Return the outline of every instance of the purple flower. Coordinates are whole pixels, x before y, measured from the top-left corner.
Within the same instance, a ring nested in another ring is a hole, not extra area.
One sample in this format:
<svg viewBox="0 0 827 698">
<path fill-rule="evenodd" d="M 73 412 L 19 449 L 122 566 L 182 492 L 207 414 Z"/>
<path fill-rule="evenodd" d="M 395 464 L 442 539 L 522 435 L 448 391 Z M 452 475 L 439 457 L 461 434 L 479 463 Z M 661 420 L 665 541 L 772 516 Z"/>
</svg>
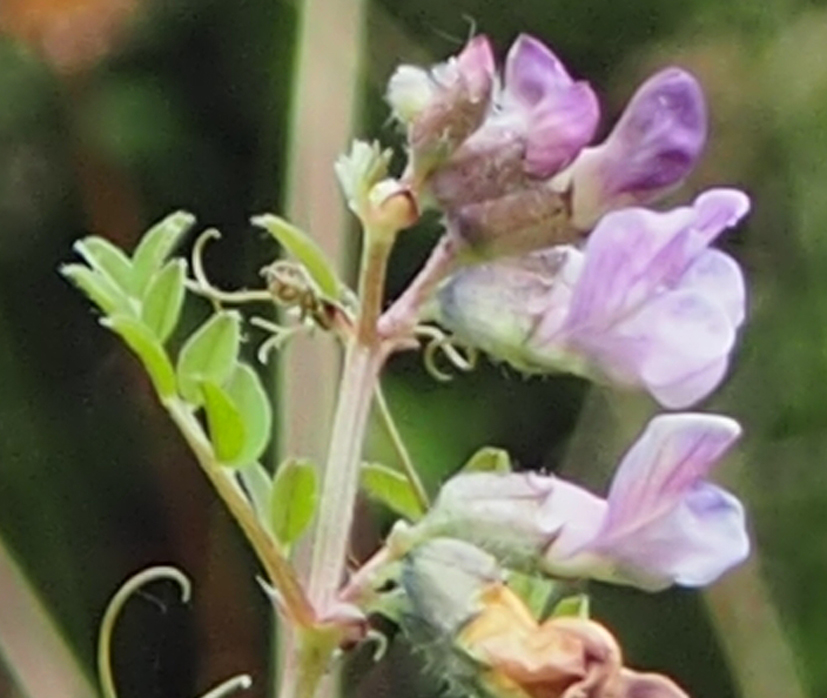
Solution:
<svg viewBox="0 0 827 698">
<path fill-rule="evenodd" d="M 522 34 L 514 43 L 506 59 L 503 87 L 494 96 L 492 108 L 481 125 L 452 155 L 433 171 L 428 181 L 429 188 L 438 204 L 448 214 L 449 226 L 479 249 L 492 247 L 492 239 L 499 237 L 500 229 L 531 228 L 529 236 L 512 233 L 493 246 L 511 251 L 523 248 L 525 236 L 529 238 L 528 250 L 549 243 L 548 233 L 565 208 L 564 192 L 550 190 L 547 180 L 570 163 L 591 139 L 599 118 L 597 98 L 587 83 L 573 80 L 557 57 L 538 40 Z"/>
<path fill-rule="evenodd" d="M 701 194 L 692 206 L 661 213 L 633 207 L 606 215 L 589 238 L 582 252 L 572 247 L 550 248 L 519 259 L 500 261 L 461 270 L 444 285 L 437 297 L 436 318 L 462 339 L 527 372 L 567 371 L 632 388 L 644 388 L 666 407 L 681 408 L 695 403 L 716 388 L 725 374 L 738 329 L 744 318 L 745 290 L 740 267 L 728 255 L 708 247 L 725 228 L 735 225 L 749 210 L 749 198 L 737 190 L 717 189 Z"/>
<path fill-rule="evenodd" d="M 702 90 L 693 76 L 678 68 L 668 68 L 654 75 L 639 88 L 612 132 L 602 145 L 583 151 L 570 170 L 575 226 L 588 230 L 605 212 L 622 207 L 649 202 L 680 183 L 691 171 L 705 144 L 707 128 L 706 108 Z"/>
<path fill-rule="evenodd" d="M 737 190 L 716 189 L 700 195 L 692 207 L 682 207 L 663 214 L 643 209 L 628 209 L 609 214 L 600 223 L 586 244 L 584 264 L 563 325 L 555 327 L 553 321 L 538 329 L 536 341 L 564 341 L 571 349 L 588 357 L 602 373 L 620 384 L 644 386 L 663 406 L 674 408 L 686 407 L 709 394 L 723 378 L 735 340 L 735 332 L 744 319 L 745 294 L 744 281 L 738 264 L 724 253 L 707 247 L 723 230 L 736 224 L 749 210 L 749 199 Z"/>
<path fill-rule="evenodd" d="M 457 475 L 445 485 L 431 513 L 418 525 L 420 537 L 447 536 L 463 539 L 489 551 L 509 567 L 541 570 L 558 577 L 588 577 L 657 591 L 672 584 L 699 586 L 708 584 L 745 558 L 749 550 L 742 506 L 735 497 L 705 479 L 741 433 L 737 422 L 722 416 L 686 413 L 655 417 L 621 462 L 606 500 L 556 477 L 533 474 L 474 473 Z"/>
<path fill-rule="evenodd" d="M 586 576 L 657 590 L 674 583 L 686 586 L 702 586 L 710 583 L 749 554 L 749 544 L 742 505 L 734 496 L 706 480 L 710 471 L 741 434 L 738 422 L 722 416 L 685 413 L 655 417 L 621 462 L 605 501 L 571 485 L 556 489 L 546 503 L 550 512 L 558 512 L 560 524 L 558 532 L 544 554 L 544 569 L 551 573 L 566 576 Z"/>
</svg>

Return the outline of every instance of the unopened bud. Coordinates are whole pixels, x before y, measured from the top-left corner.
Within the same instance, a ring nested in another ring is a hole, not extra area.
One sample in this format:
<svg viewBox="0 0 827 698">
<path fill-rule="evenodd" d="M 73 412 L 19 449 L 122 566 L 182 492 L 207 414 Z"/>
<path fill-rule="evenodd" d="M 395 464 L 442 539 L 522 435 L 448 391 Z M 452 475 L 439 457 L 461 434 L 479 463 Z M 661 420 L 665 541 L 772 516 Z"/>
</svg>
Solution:
<svg viewBox="0 0 827 698">
<path fill-rule="evenodd" d="M 416 199 L 410 189 L 395 179 L 386 179 L 374 185 L 368 196 L 368 212 L 366 212 L 371 228 L 388 230 L 391 234 L 415 224 L 419 217 L 419 210 Z"/>
<path fill-rule="evenodd" d="M 486 36 L 472 38 L 460 54 L 428 70 L 407 66 L 399 67 L 389 82 L 387 97 L 397 119 L 407 126 L 413 169 L 417 177 L 421 179 L 440 161 L 445 159 L 472 133 L 479 127 L 488 111 L 494 82 L 494 58 Z"/>
</svg>

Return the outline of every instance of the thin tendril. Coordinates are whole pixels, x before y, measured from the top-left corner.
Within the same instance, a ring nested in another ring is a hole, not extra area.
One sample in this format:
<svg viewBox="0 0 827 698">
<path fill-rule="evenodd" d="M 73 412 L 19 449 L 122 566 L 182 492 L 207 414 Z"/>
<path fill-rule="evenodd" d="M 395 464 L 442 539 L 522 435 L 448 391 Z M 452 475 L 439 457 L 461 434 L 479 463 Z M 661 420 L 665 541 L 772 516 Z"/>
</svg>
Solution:
<svg viewBox="0 0 827 698">
<path fill-rule="evenodd" d="M 221 303 L 242 304 L 253 302 L 272 302 L 273 298 L 269 291 L 263 290 L 249 290 L 230 292 L 224 291 L 214 286 L 209 280 L 205 272 L 203 261 L 204 249 L 209 241 L 221 239 L 221 233 L 215 229 L 206 229 L 197 239 L 193 246 L 192 257 L 192 267 L 195 283 L 191 282 L 187 284 L 188 289 L 209 299 L 218 312 Z"/>
<path fill-rule="evenodd" d="M 245 674 L 241 674 L 225 681 L 206 693 L 200 698 L 223 698 L 236 691 L 249 689 L 252 685 L 252 680 L 250 676 Z"/>
<path fill-rule="evenodd" d="M 416 328 L 415 332 L 417 336 L 430 339 L 423 352 L 423 360 L 426 369 L 432 377 L 441 382 L 446 382 L 452 380 L 454 376 L 440 368 L 436 362 L 436 352 L 441 352 L 450 363 L 458 370 L 462 372 L 471 372 L 477 365 L 478 353 L 475 348 L 460 344 L 453 338 L 435 326 L 421 325 Z"/>
<path fill-rule="evenodd" d="M 375 647 L 372 658 L 374 662 L 378 662 L 386 655 L 389 645 L 388 636 L 378 630 L 372 628 L 367 631 L 364 641 L 365 644 L 371 642 L 375 644 Z"/>
<path fill-rule="evenodd" d="M 406 446 L 399 432 L 379 382 L 378 381 L 375 390 L 375 399 L 386 430 L 401 462 L 403 472 L 410 484 L 419 503 L 425 512 L 429 509 L 430 504 L 428 495 L 416 470 Z"/>
<path fill-rule="evenodd" d="M 98 670 L 102 693 L 105 698 L 118 698 L 113 676 L 111 662 L 111 645 L 114 628 L 122 609 L 131 596 L 147 583 L 159 580 L 167 579 L 175 582 L 180 586 L 182 602 L 187 603 L 191 595 L 191 585 L 189 579 L 178 569 L 168 566 L 157 566 L 142 571 L 129 578 L 118 590 L 108 604 L 100 626 L 97 656 Z"/>
<path fill-rule="evenodd" d="M 285 345 L 289 341 L 296 335 L 309 331 L 310 328 L 306 325 L 298 325 L 290 327 L 284 327 L 265 318 L 256 316 L 250 318 L 250 323 L 255 326 L 270 332 L 272 336 L 266 339 L 259 347 L 256 354 L 258 361 L 262 364 L 267 364 L 270 356 L 273 352 L 281 350 Z"/>
<path fill-rule="evenodd" d="M 111 644 L 115 625 L 126 602 L 146 584 L 161 580 L 170 580 L 176 582 L 180 589 L 182 603 L 187 603 L 191 597 L 191 582 L 179 569 L 169 566 L 156 566 L 144 570 L 130 577 L 116 592 L 107 606 L 99 631 L 97 663 L 101 690 L 104 698 L 118 698 L 111 666 Z M 236 691 L 249 689 L 253 684 L 250 675 L 242 674 L 225 681 L 205 694 L 200 698 L 223 698 Z"/>
</svg>

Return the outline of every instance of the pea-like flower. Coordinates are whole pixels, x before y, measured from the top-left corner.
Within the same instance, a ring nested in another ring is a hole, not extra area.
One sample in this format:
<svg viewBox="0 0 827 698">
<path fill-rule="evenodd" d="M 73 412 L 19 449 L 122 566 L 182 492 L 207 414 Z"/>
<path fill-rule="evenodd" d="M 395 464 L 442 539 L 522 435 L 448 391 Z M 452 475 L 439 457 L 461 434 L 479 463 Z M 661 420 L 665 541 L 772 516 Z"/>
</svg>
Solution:
<svg viewBox="0 0 827 698">
<path fill-rule="evenodd" d="M 666 408 L 684 408 L 707 396 L 723 379 L 745 311 L 745 286 L 740 267 L 729 255 L 708 247 L 723 230 L 736 224 L 749 210 L 749 199 L 737 190 L 717 189 L 701 194 L 693 205 L 662 213 L 640 208 L 624 209 L 605 216 L 589 238 L 582 251 L 572 247 L 555 247 L 522 257 L 462 269 L 442 286 L 433 309 L 437 320 L 463 340 L 527 372 L 569 371 L 628 388 L 645 389 Z"/>
<path fill-rule="evenodd" d="M 492 199 L 536 185 L 568 165 L 593 136 L 599 117 L 597 97 L 586 82 L 573 80 L 559 59 L 540 41 L 527 35 L 520 35 L 512 46 L 505 61 L 503 86 L 493 95 L 492 106 L 483 123 L 432 176 L 431 187 L 440 205 L 449 210 L 461 205 Z"/>
<path fill-rule="evenodd" d="M 475 37 L 457 57 L 429 71 L 403 65 L 390 80 L 388 98 L 398 119 L 407 125 L 411 160 L 410 175 L 415 187 L 423 186 L 446 216 L 447 228 L 477 254 L 490 258 L 527 252 L 550 245 L 576 242 L 607 212 L 625 206 L 648 203 L 676 186 L 690 173 L 705 143 L 707 130 L 706 107 L 700 86 L 690 74 L 676 67 L 660 71 L 641 86 L 604 144 L 588 148 L 599 121 L 599 102 L 588 83 L 573 79 L 556 55 L 536 38 L 521 34 L 512 45 L 505 62 L 502 81 L 498 83 L 490 47 L 485 37 Z"/>
<path fill-rule="evenodd" d="M 489 551 L 506 565 L 520 569 L 540 569 L 553 576 L 598 579 L 657 591 L 673 584 L 693 587 L 707 585 L 745 558 L 750 548 L 742 508 L 736 497 L 706 480 L 710 472 L 741 433 L 735 420 L 715 415 L 684 413 L 655 417 L 622 461 L 605 499 L 556 477 L 532 473 L 518 474 L 471 473 L 458 475 L 445 484 L 432 511 L 414 529 L 419 540 L 443 535 L 463 539 Z"/>
<path fill-rule="evenodd" d="M 598 623 L 578 617 L 554 617 L 539 624 L 519 597 L 508 588 L 494 558 L 472 545 L 450 538 L 435 538 L 411 550 L 401 563 L 399 598 L 396 618 L 415 649 L 423 654 L 432 669 L 453 688 L 465 693 L 493 698 L 685 698 L 685 693 L 666 677 L 653 674 L 641 674 L 623 667 L 620 649 L 612 635 Z"/>
</svg>

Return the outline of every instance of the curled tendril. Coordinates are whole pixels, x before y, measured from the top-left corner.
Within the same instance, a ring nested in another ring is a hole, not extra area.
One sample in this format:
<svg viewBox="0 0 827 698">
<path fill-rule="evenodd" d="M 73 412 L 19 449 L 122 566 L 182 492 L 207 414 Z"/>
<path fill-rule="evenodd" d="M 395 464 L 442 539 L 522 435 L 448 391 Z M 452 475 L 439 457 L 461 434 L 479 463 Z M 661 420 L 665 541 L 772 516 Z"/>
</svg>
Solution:
<svg viewBox="0 0 827 698">
<path fill-rule="evenodd" d="M 209 299 L 218 311 L 222 303 L 241 304 L 255 302 L 272 302 L 272 297 L 268 290 L 247 290 L 228 292 L 215 287 L 209 280 L 205 272 L 203 261 L 204 249 L 209 241 L 221 239 L 221 233 L 215 229 L 206 229 L 197 239 L 193 246 L 192 257 L 192 267 L 194 282 L 190 282 L 186 285 L 190 290 Z"/>
<path fill-rule="evenodd" d="M 429 374 L 442 383 L 453 379 L 453 375 L 440 368 L 437 364 L 437 354 L 441 353 L 453 367 L 462 372 L 470 372 L 476 367 L 478 356 L 476 349 L 463 344 L 436 327 L 430 326 L 419 326 L 416 330 L 416 334 L 429 340 L 423 352 L 423 361 Z"/>
<path fill-rule="evenodd" d="M 389 642 L 387 635 L 376 629 L 370 628 L 367 632 L 364 639 L 364 644 L 373 643 L 375 647 L 372 657 L 374 662 L 379 662 L 386 654 L 389 646 Z"/>
<path fill-rule="evenodd" d="M 245 674 L 241 674 L 225 681 L 214 688 L 202 696 L 202 698 L 223 698 L 234 692 L 251 688 L 253 682 L 250 676 Z"/>
<path fill-rule="evenodd" d="M 100 685 L 104 698 L 118 698 L 111 666 L 111 645 L 114 628 L 121 612 L 129 598 L 145 585 L 153 581 L 166 580 L 174 581 L 179 587 L 182 602 L 187 603 L 191 597 L 191 584 L 188 578 L 178 569 L 168 566 L 156 566 L 144 570 L 129 578 L 112 597 L 105 611 L 100 627 L 98 640 L 97 661 Z M 233 692 L 250 688 L 253 680 L 246 674 L 242 674 L 225 681 L 202 696 L 202 698 L 223 698 Z"/>
<path fill-rule="evenodd" d="M 256 354 L 259 362 L 263 364 L 267 363 L 271 354 L 282 349 L 294 336 L 309 331 L 309 327 L 305 325 L 298 325 L 286 327 L 273 322 L 265 318 L 256 316 L 250 318 L 250 323 L 255 326 L 265 330 L 271 334 L 259 347 Z"/>
</svg>

